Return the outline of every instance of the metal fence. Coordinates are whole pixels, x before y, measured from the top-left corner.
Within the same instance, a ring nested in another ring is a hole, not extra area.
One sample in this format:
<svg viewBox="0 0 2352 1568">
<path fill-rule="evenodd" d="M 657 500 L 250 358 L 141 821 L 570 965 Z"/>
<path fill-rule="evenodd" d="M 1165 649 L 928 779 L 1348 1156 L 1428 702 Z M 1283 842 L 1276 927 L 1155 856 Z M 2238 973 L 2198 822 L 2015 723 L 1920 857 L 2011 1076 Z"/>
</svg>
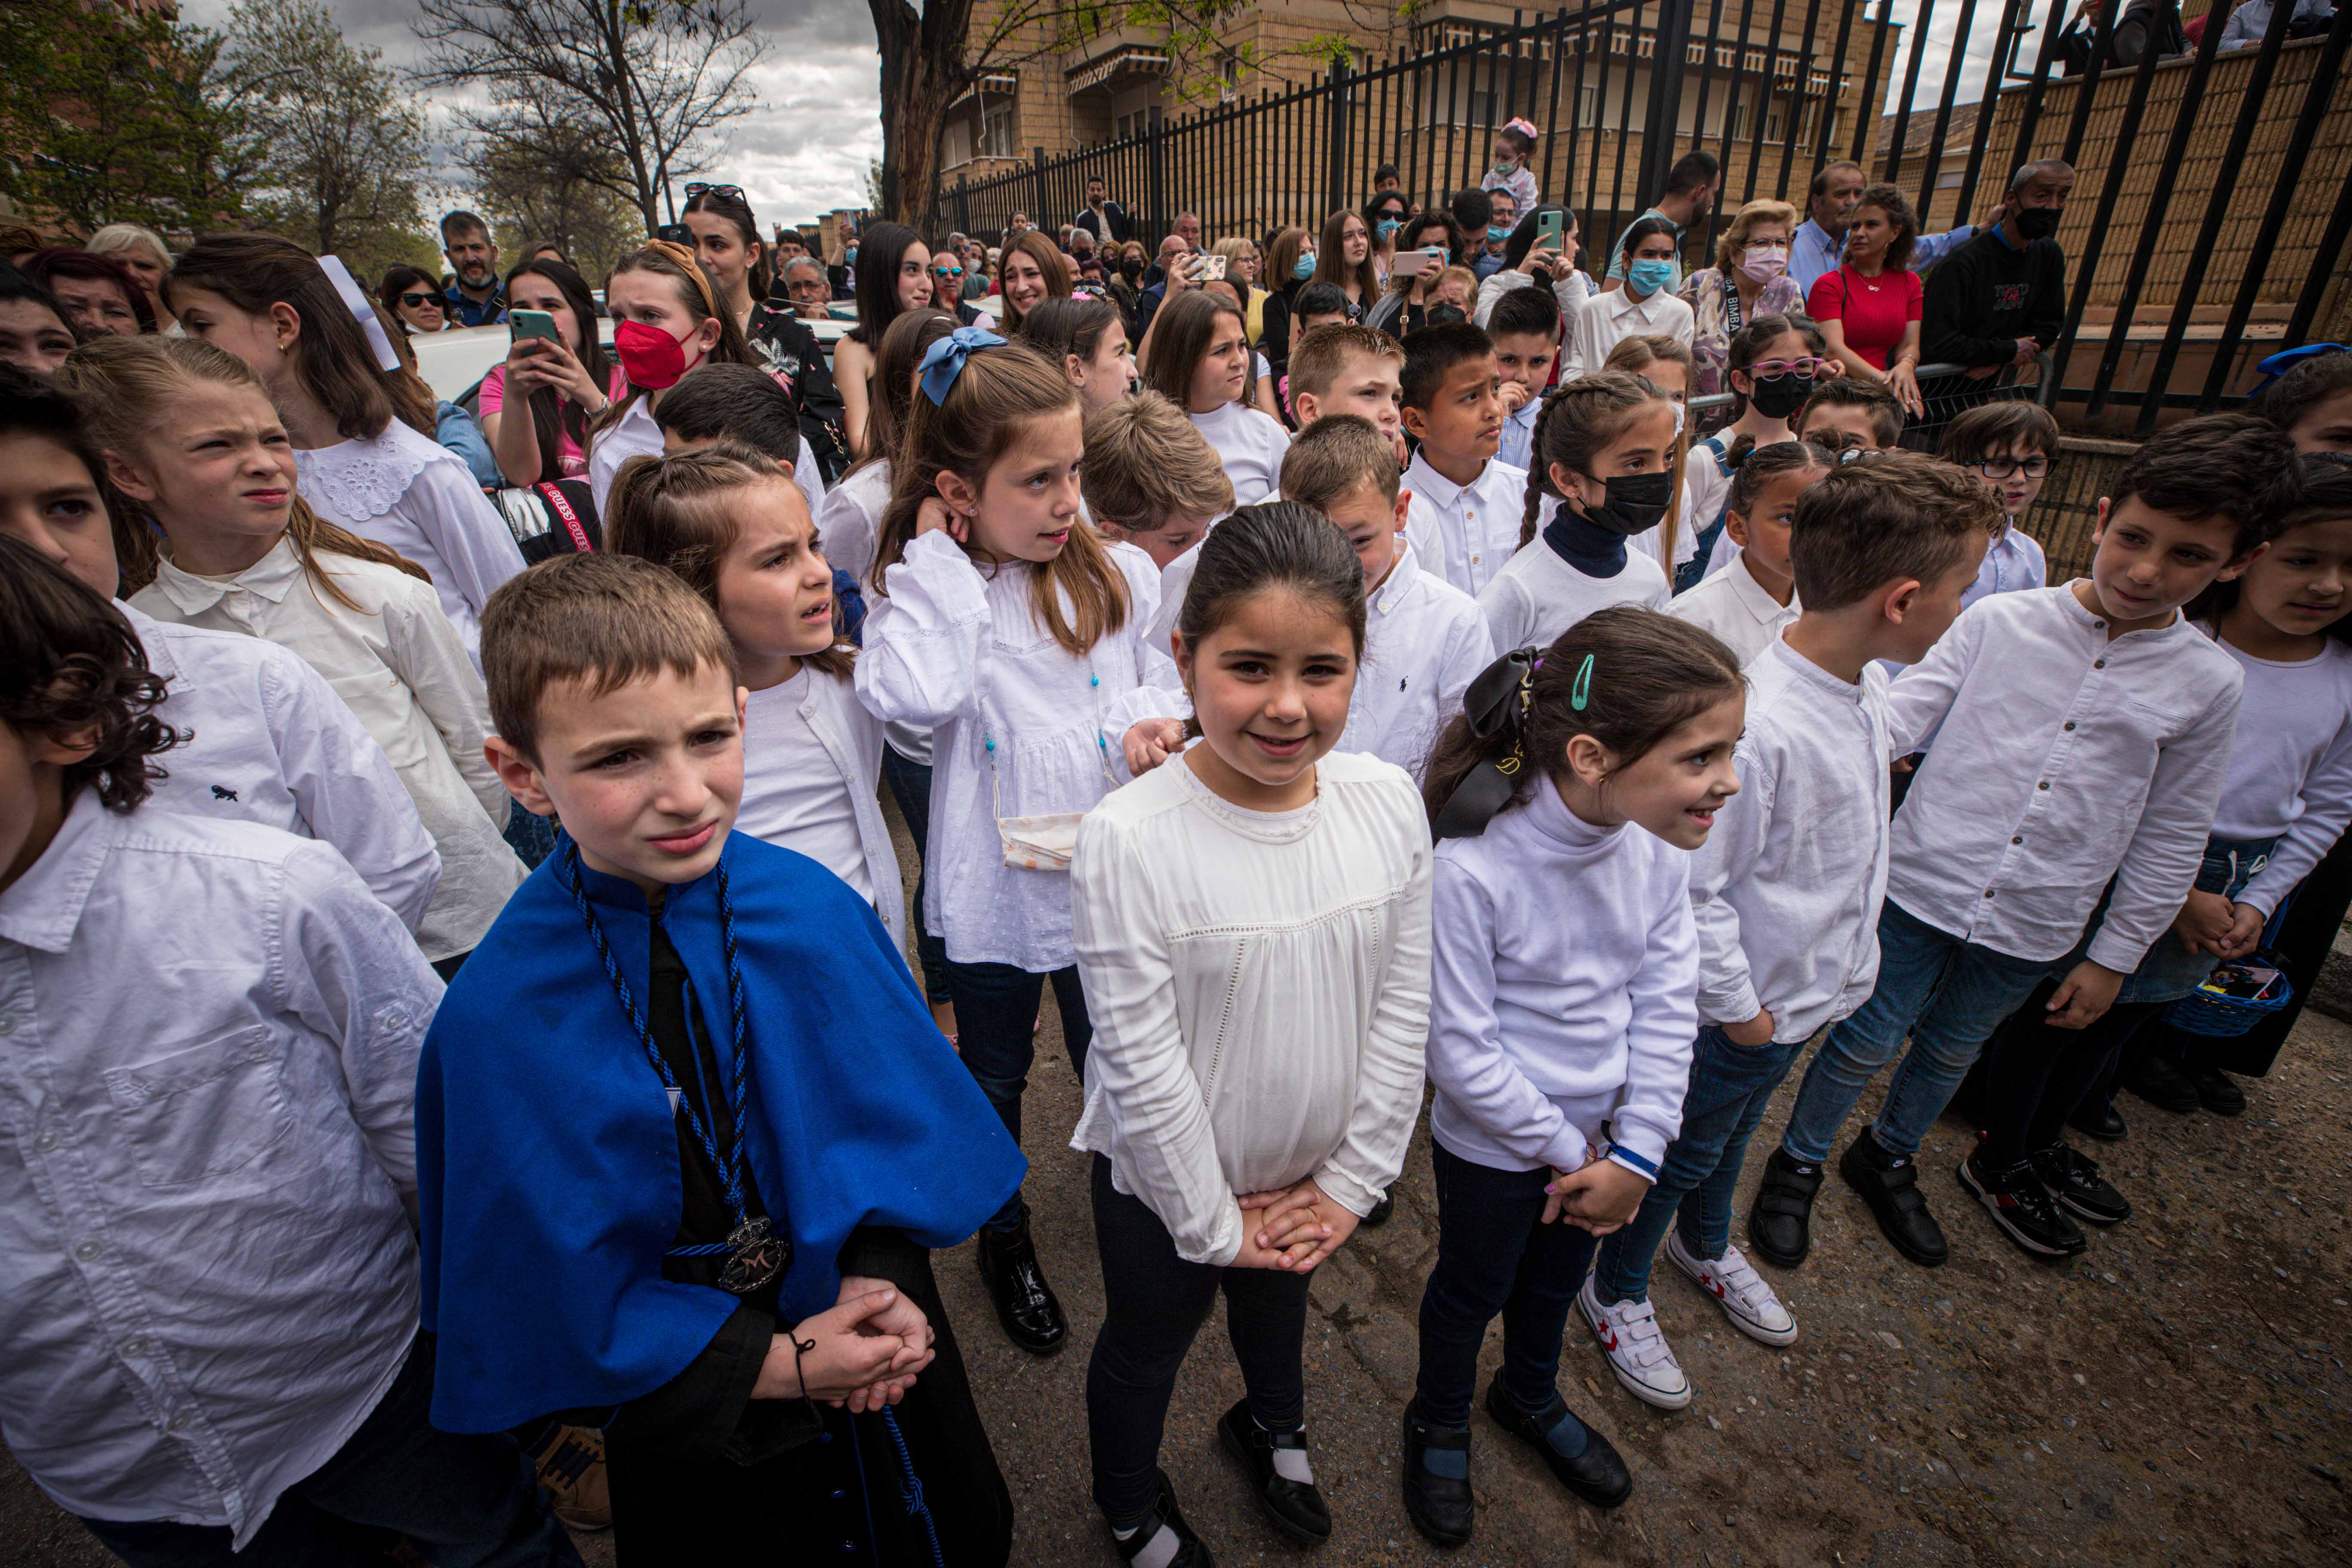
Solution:
<svg viewBox="0 0 2352 1568">
<path fill-rule="evenodd" d="M 1419 47 L 1395 60 L 1333 60 L 1318 79 L 1284 83 L 1161 121 L 1142 133 L 942 187 L 931 215 L 933 230 L 996 235 L 1015 211 L 1048 226 L 1080 208 L 1086 178 L 1100 174 L 1136 217 L 1147 247 L 1191 211 L 1211 237 L 1320 225 L 1338 209 L 1361 207 L 1377 166 L 1391 162 L 1424 205 L 1480 180 L 1495 129 L 1517 115 L 1542 128 L 1531 165 L 1542 192 L 1579 214 L 1584 244 L 1603 247 L 1661 191 L 1675 159 L 1703 147 L 1724 163 L 1725 200 L 1685 244 L 1685 260 L 1703 266 L 1727 214 L 1759 195 L 1803 203 L 1815 168 L 1843 156 L 1907 190 L 1927 229 L 1969 221 L 2028 158 L 2060 156 L 2081 171 L 2060 237 L 2069 257 L 2066 328 L 2044 395 L 2074 423 L 2124 421 L 2144 436 L 2165 410 L 2236 405 L 2251 352 L 2346 324 L 2345 246 L 2352 232 L 2352 79 L 2343 70 L 2352 5 L 2339 5 L 2324 37 L 2290 40 L 2291 5 L 2276 5 L 2258 48 L 2220 55 L 2222 5 L 2189 56 L 2113 66 L 2115 5 L 2090 34 L 2088 68 L 2062 72 L 2064 0 L 1592 0 L 1507 26 L 1457 19 L 1417 23 Z M 1950 47 L 1976 37 L 1998 8 L 1990 50 Z"/>
</svg>

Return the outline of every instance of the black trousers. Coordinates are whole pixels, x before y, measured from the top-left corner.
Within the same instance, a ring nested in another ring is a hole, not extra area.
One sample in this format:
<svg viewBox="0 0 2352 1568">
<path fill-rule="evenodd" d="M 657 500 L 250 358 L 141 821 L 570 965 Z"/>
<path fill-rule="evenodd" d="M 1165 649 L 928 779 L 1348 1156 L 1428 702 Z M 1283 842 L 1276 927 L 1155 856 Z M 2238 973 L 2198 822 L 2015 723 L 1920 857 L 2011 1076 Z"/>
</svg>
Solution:
<svg viewBox="0 0 2352 1568">
<path fill-rule="evenodd" d="M 2165 1003 L 2121 1003 L 2083 1030 L 2057 1028 L 2046 1022 L 2045 1005 L 2056 988 L 2054 980 L 2040 985 L 1988 1044 L 1977 1080 L 1979 1123 L 1987 1135 L 1979 1150 L 1984 1166 L 1997 1171 L 2061 1142 L 2068 1119 L 2084 1103 L 2103 1103 L 2120 1052 L 2164 1011 Z"/>
<path fill-rule="evenodd" d="M 1270 1430 L 1294 1430 L 1304 1425 L 1303 1342 L 1309 1272 L 1223 1268 L 1183 1261 L 1164 1225 L 1139 1198 L 1115 1191 L 1108 1160 L 1097 1153 L 1093 1160 L 1092 1199 L 1106 1297 L 1105 1319 L 1089 1363 L 1087 1391 L 1094 1499 L 1108 1519 L 1128 1521 L 1148 1513 L 1156 1500 L 1160 1447 L 1178 1371 L 1221 1290 L 1226 1301 L 1228 1332 L 1256 1421 Z"/>
</svg>

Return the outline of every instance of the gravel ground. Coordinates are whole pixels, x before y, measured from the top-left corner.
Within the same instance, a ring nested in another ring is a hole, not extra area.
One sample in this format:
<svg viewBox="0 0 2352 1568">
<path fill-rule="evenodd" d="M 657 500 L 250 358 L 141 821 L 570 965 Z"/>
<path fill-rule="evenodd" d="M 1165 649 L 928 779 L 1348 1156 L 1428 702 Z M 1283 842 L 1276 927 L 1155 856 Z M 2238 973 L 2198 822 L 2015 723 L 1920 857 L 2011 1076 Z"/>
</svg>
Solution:
<svg viewBox="0 0 2352 1568">
<path fill-rule="evenodd" d="M 1658 1316 L 1698 1391 L 1689 1410 L 1664 1415 L 1622 1393 L 1581 1325 L 1572 1321 L 1561 1381 L 1570 1403 L 1624 1452 L 1636 1480 L 1629 1504 L 1606 1515 L 1565 1498 L 1534 1458 L 1476 1415 L 1473 1474 L 1481 1507 L 1477 1539 L 1457 1554 L 1433 1552 L 1411 1530 L 1398 1497 L 1399 1420 L 1414 1373 L 1414 1316 L 1435 1237 L 1425 1130 L 1416 1140 L 1390 1226 L 1363 1233 L 1319 1272 L 1307 1350 L 1313 1457 L 1338 1524 L 1320 1558 L 1333 1564 L 1822 1564 L 1957 1568 L 1971 1564 L 2342 1563 L 2352 1525 L 2352 1399 L 2341 1348 L 2352 1335 L 2347 1293 L 2352 1026 L 2308 1012 L 2270 1079 L 2250 1081 L 2244 1118 L 2173 1117 L 2126 1097 L 2128 1140 L 2099 1153 L 2139 1213 L 2074 1261 L 2041 1264 L 2011 1248 L 1950 1176 L 1973 1134 L 1954 1118 L 1938 1125 L 1922 1156 L 1923 1185 L 1955 1243 L 1950 1265 L 1921 1271 L 1885 1246 L 1859 1200 L 1832 1177 L 1817 1208 L 1813 1258 L 1800 1271 L 1768 1271 L 1802 1326 L 1795 1344 L 1775 1352 L 1741 1337 L 1698 1290 L 1663 1262 L 1655 1274 Z M 1027 1116 L 1040 1252 L 1074 1322 L 1071 1349 L 1043 1363 L 1014 1351 L 997 1331 L 965 1247 L 940 1272 L 1021 1518 L 1015 1563 L 1101 1568 L 1117 1561 L 1086 1497 L 1085 1354 L 1102 1315 L 1083 1159 L 1062 1145 L 1079 1102 L 1048 1011 Z M 1221 1327 L 1205 1327 L 1180 1383 L 1163 1457 L 1190 1518 L 1226 1564 L 1290 1563 L 1302 1555 L 1257 1521 L 1213 1438 L 1215 1416 L 1243 1392 Z M 30 1565 L 110 1562 L 10 1464 L 0 1467 L 0 1561 Z M 1794 1076 L 1758 1140 L 1778 1136 Z M 611 1561 L 604 1539 L 583 1539 L 593 1564 Z"/>
</svg>

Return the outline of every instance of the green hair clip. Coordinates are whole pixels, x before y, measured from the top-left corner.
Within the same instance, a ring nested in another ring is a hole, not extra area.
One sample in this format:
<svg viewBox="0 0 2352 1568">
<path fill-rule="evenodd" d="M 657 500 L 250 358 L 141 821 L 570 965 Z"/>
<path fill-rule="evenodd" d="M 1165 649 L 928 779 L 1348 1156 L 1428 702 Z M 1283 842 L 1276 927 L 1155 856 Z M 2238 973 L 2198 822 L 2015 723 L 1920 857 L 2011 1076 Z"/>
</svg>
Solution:
<svg viewBox="0 0 2352 1568">
<path fill-rule="evenodd" d="M 1571 709 L 1580 712 L 1586 709 L 1588 703 L 1595 656 L 1590 653 L 1585 656 L 1572 688 L 1571 696 Z"/>
</svg>

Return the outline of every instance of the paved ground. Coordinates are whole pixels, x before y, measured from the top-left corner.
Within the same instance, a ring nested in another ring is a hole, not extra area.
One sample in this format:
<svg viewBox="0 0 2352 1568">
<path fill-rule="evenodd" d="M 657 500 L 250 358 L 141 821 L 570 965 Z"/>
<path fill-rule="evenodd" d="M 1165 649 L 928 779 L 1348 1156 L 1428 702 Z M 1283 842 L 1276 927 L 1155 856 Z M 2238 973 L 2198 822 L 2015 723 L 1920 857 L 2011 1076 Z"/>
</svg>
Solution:
<svg viewBox="0 0 2352 1568">
<path fill-rule="evenodd" d="M 1473 1475 L 1483 1507 L 1477 1541 L 1455 1555 L 1429 1550 L 1410 1529 L 1397 1497 L 1398 1423 L 1413 1370 L 1412 1316 L 1434 1238 L 1426 1136 L 1416 1142 L 1391 1225 L 1362 1235 L 1321 1271 L 1307 1345 L 1310 1435 L 1338 1531 L 1318 1557 L 1328 1564 L 1822 1564 L 1952 1568 L 1969 1564 L 2343 1563 L 2352 1529 L 2352 1388 L 2344 1365 L 2352 1184 L 2352 1027 L 2308 1014 L 2270 1079 L 2250 1082 L 2251 1111 L 2240 1121 L 2170 1116 L 2126 1098 L 2131 1134 L 2106 1164 L 2140 1215 L 2061 1266 L 2031 1262 L 1997 1237 L 1949 1176 L 1970 1135 L 1956 1120 L 1938 1126 L 1923 1158 L 1927 1190 L 1954 1237 L 1955 1260 L 1937 1272 L 1914 1268 L 1882 1242 L 1859 1201 L 1832 1180 L 1819 1206 L 1813 1260 L 1775 1279 L 1803 1331 L 1787 1352 L 1771 1352 L 1734 1333 L 1709 1301 L 1662 1264 L 1655 1287 L 1660 1317 L 1700 1392 L 1691 1409 L 1667 1416 L 1618 1391 L 1597 1348 L 1572 1328 L 1562 1380 L 1571 1403 L 1625 1452 L 1637 1481 L 1633 1500 L 1605 1516 L 1560 1495 L 1538 1466 L 1477 1416 Z M 1039 1363 L 1002 1340 L 963 1247 L 940 1268 L 1000 1457 L 1022 1510 L 1016 1563 L 1093 1568 L 1116 1563 L 1087 1500 L 1083 1380 L 1100 1300 L 1081 1157 L 1061 1146 L 1079 1101 L 1049 1018 L 1028 1117 L 1041 1250 L 1075 1323 L 1070 1351 Z M 1164 1456 L 1189 1515 L 1227 1564 L 1295 1563 L 1302 1555 L 1257 1522 L 1211 1436 L 1214 1416 L 1242 1392 L 1220 1328 L 1210 1325 L 1186 1365 Z M 0 1561 L 30 1565 L 106 1562 L 10 1465 L 0 1469 Z M 1777 1133 L 1789 1089 L 1759 1141 Z"/>
</svg>

